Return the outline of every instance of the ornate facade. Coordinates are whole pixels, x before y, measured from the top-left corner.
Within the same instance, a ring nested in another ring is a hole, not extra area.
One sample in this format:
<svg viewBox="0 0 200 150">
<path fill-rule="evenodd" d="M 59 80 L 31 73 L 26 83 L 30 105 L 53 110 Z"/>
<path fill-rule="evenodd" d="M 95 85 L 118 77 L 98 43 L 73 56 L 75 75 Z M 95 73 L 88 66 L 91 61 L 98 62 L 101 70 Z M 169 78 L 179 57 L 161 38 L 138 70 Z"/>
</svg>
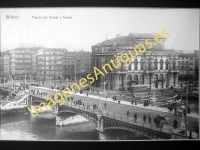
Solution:
<svg viewBox="0 0 200 150">
<path fill-rule="evenodd" d="M 99 80 L 95 81 L 94 86 L 99 87 L 103 87 L 104 80 L 106 83 L 106 89 L 118 89 L 122 88 L 127 90 L 129 81 L 135 81 L 134 85 L 135 84 L 148 84 L 156 88 L 164 88 L 172 86 L 177 86 L 178 78 L 178 58 L 180 51 L 172 50 L 164 50 L 164 42 L 162 43 L 156 43 L 156 45 L 142 54 L 139 55 L 135 58 L 131 58 L 131 65 L 127 66 L 124 64 L 119 68 L 109 72 L 106 76 L 99 76 Z M 118 58 L 123 53 L 133 49 L 137 44 L 143 44 L 145 39 L 150 39 L 148 40 L 155 43 L 153 34 L 134 34 L 132 33 L 127 36 L 117 36 L 116 38 L 102 42 L 92 46 L 91 67 L 92 68 L 95 66 L 101 68 L 104 64 L 108 63 L 110 59 L 113 59 L 115 54 Z M 144 44 L 145 48 L 147 46 Z"/>
</svg>

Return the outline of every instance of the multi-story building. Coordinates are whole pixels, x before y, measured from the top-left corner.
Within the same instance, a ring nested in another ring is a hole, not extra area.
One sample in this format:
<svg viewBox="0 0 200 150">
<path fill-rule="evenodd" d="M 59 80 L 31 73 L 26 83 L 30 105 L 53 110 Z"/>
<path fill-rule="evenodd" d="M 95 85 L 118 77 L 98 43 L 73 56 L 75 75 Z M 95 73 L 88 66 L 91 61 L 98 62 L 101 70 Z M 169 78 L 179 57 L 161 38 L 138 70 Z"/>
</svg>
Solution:
<svg viewBox="0 0 200 150">
<path fill-rule="evenodd" d="M 64 78 L 70 80 L 68 81 L 73 81 L 75 80 L 74 76 L 75 78 L 75 58 L 76 52 L 69 52 L 65 51 L 64 56 L 62 61 L 63 65 L 63 76 Z"/>
<path fill-rule="evenodd" d="M 183 75 L 188 74 L 195 75 L 195 57 L 194 53 L 189 54 L 183 53 L 184 54 L 180 54 L 178 60 L 179 75 Z"/>
<path fill-rule="evenodd" d="M 148 49 L 144 53 L 139 55 L 135 58 L 131 58 L 131 65 L 127 66 L 124 64 L 117 69 L 112 69 L 114 70 L 109 72 L 106 76 L 99 75 L 99 79 L 92 85 L 99 87 L 103 87 L 104 80 L 106 82 L 106 88 L 109 89 L 121 89 L 119 88 L 127 89 L 129 81 L 135 81 L 135 84 L 147 84 L 151 85 L 156 88 L 163 88 L 173 86 L 177 86 L 178 78 L 178 56 L 181 51 L 171 50 L 164 50 L 164 43 L 165 39 L 163 38 L 163 42 L 157 43 L 150 49 Z M 132 48 L 139 44 L 143 44 L 147 48 L 147 44 L 146 46 L 144 42 L 147 38 L 150 42 L 155 43 L 154 34 L 135 34 L 131 33 L 127 36 L 118 36 L 114 38 L 97 44 L 92 47 L 91 64 L 92 68 L 95 66 L 102 70 L 102 65 L 109 63 L 110 59 L 115 59 L 114 56 L 115 54 L 118 59 L 120 59 L 119 56 L 123 53 L 134 49 Z"/>
<path fill-rule="evenodd" d="M 10 51 L 8 50 L 3 52 L 2 53 L 2 59 L 1 57 L 2 61 L 2 73 L 1 74 L 4 81 L 9 79 L 11 74 L 9 73 L 11 73 L 11 69 L 10 60 L 11 59 L 10 55 Z"/>
<path fill-rule="evenodd" d="M 195 80 L 198 81 L 199 79 L 199 50 L 194 50 L 195 58 Z"/>
<path fill-rule="evenodd" d="M 72 52 L 68 52 L 66 51 L 64 55 L 63 62 L 63 74 L 64 78 L 74 82 L 76 77 L 76 81 L 77 81 L 81 78 L 86 76 L 90 71 L 91 61 L 91 53 L 89 52 L 84 51 Z"/>
<path fill-rule="evenodd" d="M 57 80 L 63 79 L 63 66 L 62 62 L 66 49 L 62 49 L 48 48 L 44 48 L 40 50 L 37 55 L 37 78 L 40 80 L 48 80 L 52 79 Z"/>
<path fill-rule="evenodd" d="M 75 57 L 76 63 L 75 61 L 76 71 L 76 77 L 78 80 L 83 77 L 85 77 L 88 75 L 86 74 L 90 72 L 91 62 L 91 54 L 90 52 L 82 51 L 78 51 L 76 54 L 76 59 Z"/>
<path fill-rule="evenodd" d="M 2 80 L 1 76 L 2 78 L 2 71 L 3 73 L 2 64 L 2 58 L 1 54 L 2 55 L 0 50 L 0 86 L 2 82 L 1 80 Z"/>
<path fill-rule="evenodd" d="M 13 79 L 24 80 L 26 76 L 26 79 L 34 79 L 36 76 L 36 58 L 37 52 L 42 48 L 38 47 L 36 48 L 18 48 L 9 51 L 10 53 L 10 71 L 10 75 L 11 75 Z"/>
</svg>

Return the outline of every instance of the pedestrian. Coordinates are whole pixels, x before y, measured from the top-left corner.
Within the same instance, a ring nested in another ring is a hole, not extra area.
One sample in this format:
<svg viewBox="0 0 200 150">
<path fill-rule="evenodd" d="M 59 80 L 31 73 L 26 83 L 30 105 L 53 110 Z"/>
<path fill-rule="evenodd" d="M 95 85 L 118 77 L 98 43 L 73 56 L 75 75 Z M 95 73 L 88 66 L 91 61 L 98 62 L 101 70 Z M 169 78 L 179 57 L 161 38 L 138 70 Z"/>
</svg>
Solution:
<svg viewBox="0 0 200 150">
<path fill-rule="evenodd" d="M 154 118 L 154 123 L 157 124 L 157 117 Z"/>
<path fill-rule="evenodd" d="M 149 123 L 151 123 L 151 115 L 149 113 Z"/>
<path fill-rule="evenodd" d="M 175 130 L 177 127 L 177 125 L 178 123 L 176 119 L 173 121 L 173 123 Z"/>
<path fill-rule="evenodd" d="M 134 116 L 136 122 L 137 119 L 137 114 L 135 112 Z"/>
<path fill-rule="evenodd" d="M 168 117 L 166 115 L 165 118 L 166 124 L 168 124 Z"/>
<path fill-rule="evenodd" d="M 129 110 L 127 110 L 127 119 L 129 116 Z"/>
<path fill-rule="evenodd" d="M 106 95 L 106 100 L 107 98 L 107 93 Z"/>
<path fill-rule="evenodd" d="M 133 106 L 134 101 L 132 98 L 131 103 Z"/>
<path fill-rule="evenodd" d="M 71 97 L 72 102 L 73 101 L 73 97 Z"/>
<path fill-rule="evenodd" d="M 143 120 L 145 124 L 146 121 L 146 115 L 144 113 Z"/>
<path fill-rule="evenodd" d="M 87 92 L 87 96 L 88 98 L 88 94 Z"/>
<path fill-rule="evenodd" d="M 174 109 L 174 115 L 176 115 L 177 111 L 176 106 Z"/>
<path fill-rule="evenodd" d="M 135 105 L 137 105 L 137 101 L 135 99 Z"/>
<path fill-rule="evenodd" d="M 68 101 L 69 103 L 69 99 L 70 99 L 68 96 Z"/>
<path fill-rule="evenodd" d="M 106 101 L 104 104 L 105 110 L 106 108 Z"/>
<path fill-rule="evenodd" d="M 143 106 L 146 106 L 146 99 L 143 104 Z"/>
</svg>

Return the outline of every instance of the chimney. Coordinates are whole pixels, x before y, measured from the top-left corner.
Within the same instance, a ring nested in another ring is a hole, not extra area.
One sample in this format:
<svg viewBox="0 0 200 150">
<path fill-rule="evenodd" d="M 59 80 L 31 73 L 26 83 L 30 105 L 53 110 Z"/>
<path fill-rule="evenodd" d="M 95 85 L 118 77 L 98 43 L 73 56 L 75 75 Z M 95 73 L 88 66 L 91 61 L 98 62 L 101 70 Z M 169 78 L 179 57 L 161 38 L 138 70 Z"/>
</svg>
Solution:
<svg viewBox="0 0 200 150">
<path fill-rule="evenodd" d="M 121 34 L 117 34 L 116 38 L 117 37 L 120 37 Z"/>
</svg>

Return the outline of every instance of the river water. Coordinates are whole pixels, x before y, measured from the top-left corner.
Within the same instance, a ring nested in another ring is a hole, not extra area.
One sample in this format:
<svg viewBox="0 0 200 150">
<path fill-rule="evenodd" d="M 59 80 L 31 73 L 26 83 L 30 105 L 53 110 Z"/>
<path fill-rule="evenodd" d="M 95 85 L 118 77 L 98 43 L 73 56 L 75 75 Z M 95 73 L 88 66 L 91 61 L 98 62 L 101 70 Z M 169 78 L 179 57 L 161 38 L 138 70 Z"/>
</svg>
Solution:
<svg viewBox="0 0 200 150">
<path fill-rule="evenodd" d="M 90 121 L 84 122 L 85 118 L 84 118 L 73 113 L 64 113 L 61 118 L 65 120 L 65 124 L 62 126 L 56 126 L 56 116 L 51 112 L 45 112 L 34 118 L 31 117 L 30 114 L 17 115 L 13 116 L 7 116 L 1 117 L 0 139 L 3 140 L 149 140 L 149 138 L 143 136 L 129 131 L 121 130 L 107 130 L 102 133 L 96 130 L 96 124 Z"/>
</svg>

